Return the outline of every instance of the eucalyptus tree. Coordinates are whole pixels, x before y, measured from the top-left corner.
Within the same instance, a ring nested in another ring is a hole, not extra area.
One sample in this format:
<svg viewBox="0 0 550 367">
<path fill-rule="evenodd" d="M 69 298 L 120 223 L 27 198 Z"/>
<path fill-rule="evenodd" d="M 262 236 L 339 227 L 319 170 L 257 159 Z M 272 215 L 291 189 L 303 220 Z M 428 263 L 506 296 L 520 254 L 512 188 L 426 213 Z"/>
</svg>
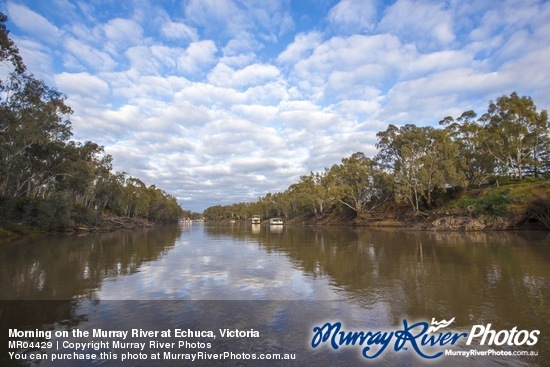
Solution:
<svg viewBox="0 0 550 367">
<path fill-rule="evenodd" d="M 451 139 L 447 131 L 428 127 L 417 127 L 411 123 L 400 128 L 390 124 L 386 131 L 377 133 L 379 140 L 377 144 L 379 151 L 377 159 L 383 167 L 391 171 L 394 176 L 396 193 L 397 197 L 405 198 L 417 213 L 420 209 L 420 203 L 423 198 L 429 208 L 433 203 L 432 197 L 435 190 L 439 188 L 444 190 L 450 186 L 462 185 L 464 175 L 458 170 L 456 159 L 458 147 Z"/>
<path fill-rule="evenodd" d="M 446 117 L 440 121 L 440 125 L 446 125 L 445 130 L 447 130 L 451 138 L 458 146 L 458 151 L 456 156 L 458 168 L 463 172 L 466 185 L 480 185 L 486 178 L 494 173 L 495 165 L 494 160 L 488 151 L 484 140 L 485 134 L 483 133 L 484 127 L 477 122 L 477 115 L 473 110 L 466 111 L 456 119 L 450 116 Z"/>
<path fill-rule="evenodd" d="M 0 62 L 4 62 L 6 61 L 11 64 L 14 69 L 15 73 L 21 74 L 26 71 L 26 67 L 23 62 L 22 58 L 19 53 L 19 51 L 13 40 L 10 39 L 9 34 L 9 30 L 6 29 L 5 23 L 8 19 L 6 15 L 0 12 Z"/>
<path fill-rule="evenodd" d="M 109 172 L 102 171 L 101 175 L 96 184 L 95 191 L 95 198 L 94 207 L 103 210 L 107 209 L 115 213 L 120 211 L 117 206 L 116 199 L 121 194 L 125 178 L 125 174 L 122 172 L 112 172 L 110 169 Z M 112 158 L 107 156 L 103 159 Z M 110 167 L 110 160 L 109 165 Z"/>
<path fill-rule="evenodd" d="M 296 210 L 304 214 L 312 214 L 316 217 L 322 217 L 325 213 L 326 209 L 331 205 L 331 199 L 327 184 L 327 176 L 326 172 L 320 172 L 316 173 L 310 172 L 310 174 L 301 176 L 299 182 L 294 184 L 290 185 L 287 191 L 291 197 L 296 206 Z"/>
<path fill-rule="evenodd" d="M 488 151 L 495 160 L 501 174 L 510 174 L 519 179 L 523 178 L 525 172 L 531 168 L 537 176 L 539 168 L 542 164 L 541 160 L 548 148 L 548 137 L 549 131 L 547 111 L 543 110 L 539 113 L 532 99 L 526 96 L 521 97 L 515 91 L 509 96 L 502 96 L 489 103 L 488 111 L 479 120 L 485 123 L 485 143 Z"/>
<path fill-rule="evenodd" d="M 329 192 L 332 197 L 340 203 L 356 212 L 357 216 L 359 216 L 374 209 L 381 203 L 389 199 L 392 194 L 392 190 L 388 188 L 387 174 L 378 168 L 376 161 L 367 157 L 361 152 L 356 152 L 349 157 L 341 159 L 341 164 L 332 166 L 328 172 L 329 188 Z"/>
<path fill-rule="evenodd" d="M 129 191 L 132 209 L 131 216 L 134 217 L 143 217 L 147 218 L 149 213 L 150 201 L 148 193 L 146 184 L 141 180 L 139 178 L 129 177 L 126 183 L 126 187 Z"/>
<path fill-rule="evenodd" d="M 532 169 L 534 177 L 539 177 L 541 174 L 547 177 L 550 175 L 550 127 L 548 113 L 546 110 L 542 110 L 537 116 L 537 120 L 533 130 L 534 138 L 532 156 Z"/>
<path fill-rule="evenodd" d="M 184 214 L 183 209 L 179 205 L 176 198 L 160 189 L 156 188 L 154 184 L 148 187 L 147 191 L 151 201 L 148 216 L 149 219 L 159 222 L 163 222 L 175 220 Z M 190 211 L 186 217 L 190 217 Z"/>
<path fill-rule="evenodd" d="M 95 163 L 94 156 L 99 147 L 95 144 L 88 142 L 83 145 L 77 142 L 69 142 L 64 146 L 63 159 L 58 175 L 56 185 L 50 189 L 55 190 L 64 191 L 70 194 L 74 202 L 83 206 L 87 206 L 87 199 L 90 193 L 90 187 L 93 183 L 94 177 L 94 167 Z"/>
<path fill-rule="evenodd" d="M 220 205 L 214 205 L 216 206 L 211 206 L 204 210 L 203 214 L 206 219 L 215 221 L 217 220 L 221 220 L 225 219 L 225 207 L 224 207 Z"/>
<path fill-rule="evenodd" d="M 0 190 L 4 195 L 13 196 L 31 196 L 36 192 L 35 188 L 44 184 L 49 175 L 43 171 L 52 167 L 48 164 L 38 165 L 36 163 L 54 156 L 53 150 L 59 149 L 71 136 L 71 124 L 69 117 L 72 112 L 71 108 L 65 104 L 66 97 L 56 90 L 49 87 L 42 81 L 37 80 L 31 75 L 27 74 L 11 73 L 7 80 L 0 85 L 0 162 L 2 178 L 0 182 Z"/>
<path fill-rule="evenodd" d="M 11 39 L 5 25 L 7 17 L 0 12 L 0 63 L 4 64 L 5 79 L 0 80 L 0 195 L 11 197 L 25 196 L 34 197 L 44 195 L 61 170 L 64 146 L 71 135 L 71 124 L 69 118 L 72 111 L 65 103 L 66 97 L 55 89 L 49 87 L 42 81 L 36 79 L 32 74 L 28 73 L 17 48 Z"/>
<path fill-rule="evenodd" d="M 264 196 L 259 198 L 258 201 L 258 207 L 260 208 L 261 212 L 261 216 L 264 218 L 269 218 L 276 214 L 274 214 L 274 210 L 275 204 L 273 195 L 270 193 L 268 193 Z"/>
</svg>

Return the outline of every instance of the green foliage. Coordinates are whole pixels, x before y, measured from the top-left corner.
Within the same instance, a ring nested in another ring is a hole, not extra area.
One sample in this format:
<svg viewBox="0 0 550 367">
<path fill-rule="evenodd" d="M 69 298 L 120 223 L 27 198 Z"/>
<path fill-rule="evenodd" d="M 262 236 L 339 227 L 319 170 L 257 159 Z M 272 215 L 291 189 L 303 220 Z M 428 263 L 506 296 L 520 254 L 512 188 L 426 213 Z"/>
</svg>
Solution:
<svg viewBox="0 0 550 367">
<path fill-rule="evenodd" d="M 334 165 L 328 172 L 329 192 L 333 198 L 345 206 L 355 211 L 358 217 L 366 211 L 371 211 L 380 204 L 390 199 L 392 195 L 391 184 L 386 178 L 385 172 L 380 169 L 375 161 L 367 157 L 361 152 L 353 153 L 349 158 L 343 158 L 341 165 Z"/>
<path fill-rule="evenodd" d="M 473 197 L 468 195 L 463 196 L 455 202 L 453 206 L 467 210 L 471 214 L 477 216 L 481 215 L 498 216 L 505 216 L 508 212 L 508 210 L 511 200 L 506 190 L 500 189 L 490 189 L 487 194 L 482 194 L 477 197 Z"/>
<path fill-rule="evenodd" d="M 71 212 L 70 221 L 75 224 L 80 224 L 92 226 L 96 226 L 100 221 L 100 212 L 96 210 L 88 208 L 84 206 L 80 205 L 75 205 Z"/>
<path fill-rule="evenodd" d="M 379 142 L 377 146 L 380 151 L 377 159 L 387 169 L 391 171 L 395 179 L 397 196 L 406 199 L 415 211 L 419 211 L 422 198 L 429 209 L 433 206 L 433 193 L 438 189 L 445 189 L 449 186 L 461 185 L 464 175 L 458 168 L 457 159 L 458 145 L 452 140 L 448 132 L 444 130 L 439 130 L 429 127 L 419 127 L 409 124 L 400 128 L 390 125 L 386 131 L 378 133 Z"/>
<path fill-rule="evenodd" d="M 10 198 L 3 197 L 0 201 L 0 206 L 1 214 L 0 219 L 18 222 L 47 231 L 58 231 L 68 227 L 71 219 L 72 204 L 68 196 L 62 193 L 56 193 L 46 198 L 30 198 L 26 197 Z"/>
<path fill-rule="evenodd" d="M 461 186 L 449 187 L 451 188 L 443 189 L 439 188 L 434 191 L 433 196 L 433 203 L 435 207 L 441 207 L 453 200 L 457 200 L 459 198 L 464 194 L 465 188 Z"/>
<path fill-rule="evenodd" d="M 14 43 L 9 37 L 9 32 L 4 24 L 7 20 L 7 16 L 0 12 L 0 61 L 7 60 L 14 66 L 16 72 L 23 73 L 26 69 L 22 59 L 17 48 Z"/>
<path fill-rule="evenodd" d="M 502 216 L 506 215 L 510 200 L 506 194 L 506 192 L 502 190 L 493 190 L 477 205 L 479 211 L 483 214 L 487 214 L 497 216 Z"/>
<path fill-rule="evenodd" d="M 68 197 L 61 193 L 56 193 L 45 199 L 39 200 L 37 207 L 37 215 L 35 219 L 38 227 L 48 231 L 59 231 L 69 226 L 71 214 L 71 203 Z"/>
<path fill-rule="evenodd" d="M 18 197 L 14 198 L 10 197 L 1 197 L 0 202 L 0 218 L 6 220 L 13 220 L 29 224 L 34 224 L 36 221 L 38 201 L 27 197 Z"/>
<path fill-rule="evenodd" d="M 519 97 L 515 91 L 509 96 L 501 96 L 494 102 L 490 102 L 487 113 L 479 119 L 486 125 L 483 131 L 483 139 L 486 150 L 494 159 L 501 174 L 509 174 L 520 179 L 528 172 L 532 171 L 536 178 L 540 173 L 540 169 L 547 165 L 542 161 L 547 158 L 544 154 L 550 147 L 549 136 L 548 113 L 544 110 L 538 113 L 535 104 L 529 96 Z"/>
<path fill-rule="evenodd" d="M 299 215 L 313 215 L 317 218 L 323 217 L 326 211 L 331 205 L 334 200 L 329 191 L 329 179 L 326 172 L 315 173 L 312 172 L 308 175 L 301 176 L 299 182 L 291 185 L 285 193 L 288 197 L 293 210 Z"/>
</svg>

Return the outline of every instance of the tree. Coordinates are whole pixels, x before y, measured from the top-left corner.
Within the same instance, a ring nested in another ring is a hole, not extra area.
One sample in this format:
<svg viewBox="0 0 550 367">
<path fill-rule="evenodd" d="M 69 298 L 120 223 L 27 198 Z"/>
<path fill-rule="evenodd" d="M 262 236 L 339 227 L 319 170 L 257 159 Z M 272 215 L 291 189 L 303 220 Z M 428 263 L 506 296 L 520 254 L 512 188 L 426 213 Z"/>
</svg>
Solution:
<svg viewBox="0 0 550 367">
<path fill-rule="evenodd" d="M 326 182 L 327 181 L 326 172 L 318 173 L 309 172 L 311 173 L 308 175 L 301 176 L 299 182 L 291 185 L 287 191 L 292 198 L 297 207 L 296 210 L 300 209 L 308 213 L 313 213 L 317 217 L 323 216 L 327 207 L 329 206 L 331 201 L 330 196 Z"/>
<path fill-rule="evenodd" d="M 548 113 L 546 110 L 542 110 L 538 115 L 536 124 L 533 133 L 535 135 L 533 147 L 533 154 L 532 159 L 533 165 L 533 173 L 534 177 L 539 177 L 540 174 L 547 176 L 550 174 L 550 139 Z"/>
<path fill-rule="evenodd" d="M 463 175 L 457 168 L 456 160 L 457 152 L 457 145 L 453 143 L 447 131 L 426 127 L 419 127 L 409 124 L 399 128 L 390 124 L 386 131 L 377 134 L 379 141 L 377 145 L 379 152 L 377 159 L 383 167 L 392 171 L 396 182 L 396 194 L 406 199 L 417 213 L 420 208 L 420 200 L 424 199 L 428 207 L 432 207 L 432 194 L 438 188 L 444 190 L 450 186 L 460 185 L 463 180 Z"/>
<path fill-rule="evenodd" d="M 495 164 L 493 159 L 486 149 L 485 144 L 483 131 L 484 127 L 476 122 L 477 115 L 473 110 L 465 111 L 456 121 L 453 117 L 449 116 L 440 121 L 440 125 L 447 125 L 445 129 L 449 134 L 452 140 L 458 145 L 457 160 L 458 167 L 464 174 L 465 180 L 467 185 L 479 185 L 490 175 L 494 173 Z"/>
<path fill-rule="evenodd" d="M 45 184 L 44 179 L 50 179 L 44 171 L 52 165 L 37 166 L 36 162 L 55 158 L 55 150 L 60 148 L 71 136 L 71 124 L 68 118 L 73 111 L 65 103 L 66 97 L 54 89 L 50 88 L 42 81 L 34 79 L 31 75 L 12 73 L 9 78 L 8 82 L 0 84 L 0 175 L 0 194 L 12 196 L 32 196 L 36 187 Z"/>
<path fill-rule="evenodd" d="M 70 136 L 70 122 L 67 117 L 72 113 L 71 109 L 65 105 L 65 96 L 36 79 L 30 74 L 26 72 L 26 68 L 15 44 L 9 37 L 9 32 L 5 25 L 8 17 L 0 12 L 0 62 L 9 64 L 7 70 L 8 74 L 7 80 L 0 80 L 0 195 L 17 196 L 30 196 L 37 195 L 41 187 L 49 182 L 52 178 L 52 170 L 59 162 L 59 151 L 62 147 L 63 142 Z"/>
<path fill-rule="evenodd" d="M 523 178 L 525 172 L 531 167 L 536 177 L 541 166 L 541 157 L 544 153 L 544 149 L 548 147 L 548 135 L 549 131 L 547 111 L 543 110 L 539 114 L 533 101 L 530 97 L 520 97 L 514 92 L 509 96 L 501 96 L 494 102 L 490 102 L 487 113 L 482 116 L 480 120 L 486 124 L 485 135 L 485 143 L 488 151 L 494 158 L 501 173 L 510 174 L 519 179 Z"/>
<path fill-rule="evenodd" d="M 358 216 L 375 208 L 381 203 L 389 199 L 391 193 L 385 184 L 385 173 L 379 169 L 375 161 L 367 157 L 361 152 L 356 152 L 348 158 L 343 158 L 341 164 L 332 166 L 328 173 L 330 185 L 329 191 L 336 200 L 355 211 Z"/>
<path fill-rule="evenodd" d="M 97 206 L 101 206 L 105 207 L 109 199 L 104 198 L 102 195 L 113 195 L 99 190 L 105 183 L 111 181 L 112 156 L 105 154 L 103 147 L 90 141 L 84 143 L 76 142 L 70 142 L 66 144 L 65 148 L 62 172 L 60 173 L 58 181 L 58 190 L 70 192 L 75 202 L 89 208 L 93 208 Z"/>
<path fill-rule="evenodd" d="M 12 65 L 14 67 L 14 71 L 20 74 L 24 73 L 26 71 L 26 67 L 23 62 L 18 49 L 14 43 L 9 37 L 9 32 L 6 27 L 5 23 L 8 19 L 6 15 L 0 12 L 0 62 L 9 61 Z"/>
</svg>

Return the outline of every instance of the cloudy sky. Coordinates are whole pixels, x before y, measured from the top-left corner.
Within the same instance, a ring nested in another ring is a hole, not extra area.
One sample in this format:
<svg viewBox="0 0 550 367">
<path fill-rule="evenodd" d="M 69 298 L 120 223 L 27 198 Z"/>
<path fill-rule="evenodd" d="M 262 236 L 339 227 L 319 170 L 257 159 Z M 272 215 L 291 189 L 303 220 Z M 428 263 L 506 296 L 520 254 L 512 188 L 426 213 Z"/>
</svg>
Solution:
<svg viewBox="0 0 550 367">
<path fill-rule="evenodd" d="M 68 103 L 73 109 L 74 139 L 98 142 L 114 157 L 114 167 L 176 196 L 184 208 L 199 212 L 212 205 L 255 200 L 266 193 L 283 191 L 305 174 L 322 170 L 359 150 L 370 156 L 375 155 L 376 134 L 391 124 L 436 125 L 441 118 L 471 109 L 483 114 L 489 101 L 514 91 L 532 97 L 539 109 L 550 108 L 550 2 L 541 0 L 449 0 L 445 1 L 321 0 L 92 0 L 0 1 L 0 10 L 9 16 L 8 27 L 30 71 L 68 96 Z"/>
</svg>

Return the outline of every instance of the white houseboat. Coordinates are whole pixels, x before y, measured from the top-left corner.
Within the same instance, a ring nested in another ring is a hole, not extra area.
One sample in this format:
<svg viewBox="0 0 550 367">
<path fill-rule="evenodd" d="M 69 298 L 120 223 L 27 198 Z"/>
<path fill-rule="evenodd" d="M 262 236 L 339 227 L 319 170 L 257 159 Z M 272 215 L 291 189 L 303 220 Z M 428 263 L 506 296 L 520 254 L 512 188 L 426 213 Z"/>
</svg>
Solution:
<svg viewBox="0 0 550 367">
<path fill-rule="evenodd" d="M 271 218 L 269 222 L 270 225 L 283 225 L 283 222 L 282 218 Z"/>
</svg>

